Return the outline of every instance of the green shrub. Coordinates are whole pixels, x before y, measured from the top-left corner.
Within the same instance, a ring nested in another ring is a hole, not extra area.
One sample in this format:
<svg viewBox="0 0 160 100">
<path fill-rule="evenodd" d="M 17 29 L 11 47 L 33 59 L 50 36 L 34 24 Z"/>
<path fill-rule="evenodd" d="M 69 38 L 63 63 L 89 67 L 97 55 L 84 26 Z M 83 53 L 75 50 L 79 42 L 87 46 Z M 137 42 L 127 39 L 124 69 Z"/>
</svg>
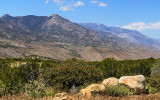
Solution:
<svg viewBox="0 0 160 100">
<path fill-rule="evenodd" d="M 160 91 L 160 76 L 153 76 L 155 77 L 151 76 L 153 77 L 147 77 L 146 80 L 146 84 L 147 82 L 146 87 L 146 92 L 154 94 L 155 93 Z"/>
<path fill-rule="evenodd" d="M 65 65 L 60 65 L 56 67 L 52 68 L 51 67 L 48 71 L 44 72 L 42 76 L 43 76 L 46 81 L 46 84 L 47 82 L 49 86 L 56 87 L 57 89 L 66 90 L 66 91 L 70 89 L 73 85 L 74 83 L 76 87 L 79 86 L 81 86 L 87 83 L 97 83 L 98 81 L 102 81 L 103 75 L 102 71 L 97 67 L 93 66 L 83 65 L 77 65 L 79 66 L 74 65 L 70 65 L 64 64 Z"/>
<path fill-rule="evenodd" d="M 127 87 L 125 86 L 109 86 L 107 87 L 106 88 L 106 94 L 110 96 L 125 96 L 133 94 L 134 93 L 129 91 L 131 90 Z"/>
<path fill-rule="evenodd" d="M 156 87 L 152 87 L 150 84 L 146 84 L 145 91 L 144 93 L 147 94 L 155 94 L 157 92 L 157 88 Z"/>
<path fill-rule="evenodd" d="M 147 59 L 133 60 L 116 60 L 112 58 L 108 58 L 102 61 L 94 61 L 88 62 L 74 58 L 64 61 L 57 61 L 57 60 L 40 57 L 41 58 L 34 56 L 36 57 L 20 58 L 11 58 L 1 59 L 0 57 L 0 78 L 1 82 L 0 83 L 0 95 L 9 94 L 13 95 L 16 94 L 26 93 L 31 96 L 34 97 L 52 96 L 56 93 L 55 88 L 59 92 L 63 91 L 67 91 L 74 85 L 79 88 L 84 87 L 92 83 L 98 83 L 105 79 L 109 77 L 116 77 L 118 78 L 125 75 L 134 75 L 141 74 L 148 77 L 147 80 L 148 87 L 146 87 L 146 91 L 148 88 L 148 92 L 151 93 L 155 92 L 160 91 L 160 78 L 159 76 L 155 76 L 152 74 L 157 73 L 155 74 L 159 73 L 160 64 L 155 62 L 157 62 L 160 60 L 151 58 Z M 109 88 L 109 93 L 107 94 L 114 95 L 128 95 L 128 93 L 124 90 L 128 90 L 127 89 L 119 87 L 112 87 L 111 91 Z M 24 65 L 22 65 L 18 67 L 10 67 L 10 64 L 17 61 L 21 62 L 28 62 Z M 43 78 L 43 82 L 39 81 Z M 120 90 L 122 89 L 123 91 Z"/>
<path fill-rule="evenodd" d="M 151 69 L 151 76 L 160 76 L 160 61 L 159 60 L 155 63 L 154 63 L 152 68 Z"/>
<path fill-rule="evenodd" d="M 46 87 L 44 82 L 40 80 L 41 81 L 31 81 L 27 84 L 25 84 L 25 94 L 26 94 L 31 97 L 36 98 L 41 98 L 47 96 L 49 96 L 54 97 L 54 96 L 58 91 L 51 87 Z"/>
<path fill-rule="evenodd" d="M 5 93 L 5 85 L 0 79 L 0 97 L 4 95 Z"/>
<path fill-rule="evenodd" d="M 46 88 L 44 84 L 42 83 L 44 82 L 35 81 L 31 81 L 27 84 L 25 84 L 25 93 L 29 96 L 35 98 L 39 97 L 40 98 L 45 96 L 45 88 Z"/>
<path fill-rule="evenodd" d="M 54 97 L 55 94 L 61 92 L 52 87 L 48 87 L 45 89 L 45 93 L 47 97 Z"/>
</svg>

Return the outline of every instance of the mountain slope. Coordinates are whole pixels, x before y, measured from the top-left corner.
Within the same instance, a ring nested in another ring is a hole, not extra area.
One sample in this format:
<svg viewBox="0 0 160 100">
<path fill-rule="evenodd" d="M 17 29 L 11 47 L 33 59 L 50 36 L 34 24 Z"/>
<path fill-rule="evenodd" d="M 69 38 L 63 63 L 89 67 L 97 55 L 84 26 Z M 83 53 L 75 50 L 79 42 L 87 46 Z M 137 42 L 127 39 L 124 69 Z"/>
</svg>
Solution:
<svg viewBox="0 0 160 100">
<path fill-rule="evenodd" d="M 148 46 L 152 46 L 156 48 L 160 49 L 160 42 L 154 39 L 148 37 L 144 35 L 137 31 L 125 29 L 118 27 L 109 27 L 102 24 L 92 23 L 80 23 L 80 25 L 84 26 L 86 28 L 100 31 L 111 32 L 115 34 L 119 37 L 125 39 L 130 42 L 133 43 L 141 44 L 144 45 Z"/>
<path fill-rule="evenodd" d="M 17 17 L 12 17 L 8 15 L 4 15 L 1 20 L 9 25 L 12 25 L 16 27 L 16 28 L 13 29 L 19 28 L 19 30 L 24 30 L 20 33 L 22 33 L 26 35 L 31 36 L 37 39 L 38 40 L 42 40 L 50 42 L 65 42 L 70 43 L 87 46 L 94 46 L 109 47 L 114 46 L 113 48 L 117 47 L 118 48 L 123 48 L 119 45 L 114 45 L 118 43 L 121 44 L 122 44 L 127 47 L 128 47 L 129 44 L 125 43 L 125 41 L 112 34 L 109 32 L 102 32 L 90 30 L 80 26 L 80 25 L 73 23 L 68 20 L 63 18 L 58 15 L 53 15 L 49 17 L 36 16 L 30 15 L 31 16 Z M 17 34 L 14 34 L 18 32 L 15 30 L 12 30 L 15 33 L 12 33 L 15 35 Z M 22 39 L 18 37 L 17 37 L 17 39 Z M 8 31 L 7 33 L 9 33 Z M 109 43 L 110 41 L 110 45 Z M 103 34 L 104 33 L 106 34 Z"/>
<path fill-rule="evenodd" d="M 81 58 L 87 60 L 102 60 L 107 57 L 114 57 L 118 59 L 137 59 L 151 57 L 151 56 L 156 57 L 160 57 L 160 53 L 157 49 L 150 47 L 132 43 L 130 43 L 123 39 L 110 32 L 105 32 L 87 29 L 78 24 L 72 22 L 58 15 L 54 14 L 53 15 L 48 17 L 46 16 L 33 16 L 35 15 L 22 16 L 14 17 L 9 15 L 5 15 L 0 18 L 0 56 L 3 57 L 20 57 L 27 56 L 32 54 L 42 56 L 63 60 L 69 58 L 74 57 Z"/>
</svg>

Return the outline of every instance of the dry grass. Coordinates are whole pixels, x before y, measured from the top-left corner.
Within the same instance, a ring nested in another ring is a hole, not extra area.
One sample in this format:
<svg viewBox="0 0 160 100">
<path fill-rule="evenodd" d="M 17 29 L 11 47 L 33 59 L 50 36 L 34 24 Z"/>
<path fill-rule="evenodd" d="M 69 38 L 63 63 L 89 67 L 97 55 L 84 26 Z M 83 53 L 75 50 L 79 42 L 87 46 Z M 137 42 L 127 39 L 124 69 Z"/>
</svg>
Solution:
<svg viewBox="0 0 160 100">
<path fill-rule="evenodd" d="M 25 95 L 22 95 L 18 96 L 14 95 L 12 96 L 8 95 L 6 96 L 2 96 L 4 97 L 0 98 L 0 100 L 33 100 L 33 99 Z"/>
<path fill-rule="evenodd" d="M 82 97 L 74 95 L 76 96 L 71 96 L 76 100 L 160 100 L 160 93 L 156 93 L 158 94 L 143 95 L 139 95 L 125 96 L 116 97 L 108 96 L 97 95 L 90 98 Z"/>
<path fill-rule="evenodd" d="M 142 95 L 138 95 L 126 96 L 114 97 L 105 95 L 105 96 L 100 95 L 96 95 L 89 98 L 88 98 L 85 96 L 80 96 L 77 94 L 73 95 L 69 95 L 67 100 L 160 100 L 160 93 L 155 93 L 157 94 Z M 1 98 L 0 99 L 1 100 L 55 100 L 51 97 L 46 97 L 39 99 L 41 98 L 37 99 L 33 99 L 27 96 L 23 95 L 19 96 L 5 96 Z"/>
</svg>

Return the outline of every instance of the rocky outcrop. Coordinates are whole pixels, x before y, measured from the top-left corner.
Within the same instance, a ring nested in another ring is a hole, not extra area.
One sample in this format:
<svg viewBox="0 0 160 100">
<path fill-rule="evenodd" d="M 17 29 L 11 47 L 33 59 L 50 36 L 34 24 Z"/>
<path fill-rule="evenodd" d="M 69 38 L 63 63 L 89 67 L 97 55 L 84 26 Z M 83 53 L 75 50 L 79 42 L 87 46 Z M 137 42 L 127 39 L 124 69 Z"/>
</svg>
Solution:
<svg viewBox="0 0 160 100">
<path fill-rule="evenodd" d="M 146 81 L 144 76 L 142 75 L 137 75 L 133 76 L 123 76 L 119 79 L 118 83 L 121 84 L 123 84 L 129 86 L 131 88 L 135 89 L 138 94 L 143 93 L 145 88 L 145 81 Z"/>
<path fill-rule="evenodd" d="M 106 88 L 105 87 L 104 85 L 100 84 L 92 84 L 90 85 L 84 89 L 83 88 L 80 92 L 81 95 L 85 95 L 90 96 L 92 95 L 91 92 L 104 92 Z"/>
<path fill-rule="evenodd" d="M 114 77 L 109 77 L 111 78 L 106 78 L 108 79 L 103 80 L 101 84 L 105 86 L 117 86 L 118 84 L 118 80 L 120 80 Z"/>
</svg>

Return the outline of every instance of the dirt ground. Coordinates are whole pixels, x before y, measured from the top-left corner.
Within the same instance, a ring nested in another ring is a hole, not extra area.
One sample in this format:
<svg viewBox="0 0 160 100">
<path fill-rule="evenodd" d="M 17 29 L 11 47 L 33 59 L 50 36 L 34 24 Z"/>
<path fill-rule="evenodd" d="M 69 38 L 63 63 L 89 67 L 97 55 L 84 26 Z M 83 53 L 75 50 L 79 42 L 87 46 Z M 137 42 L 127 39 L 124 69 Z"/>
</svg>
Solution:
<svg viewBox="0 0 160 100">
<path fill-rule="evenodd" d="M 55 99 L 52 97 L 46 97 L 39 99 L 41 98 L 34 99 L 24 95 L 18 96 L 5 96 L 1 98 L 0 99 L 1 100 L 160 100 L 160 93 L 158 93 L 154 94 L 144 95 L 145 94 L 139 95 L 125 96 L 115 97 L 109 96 L 105 95 L 107 96 L 97 95 L 93 96 L 89 98 L 84 96 L 79 96 L 78 94 L 72 95 L 68 95 L 67 97 L 69 98 L 65 99 Z"/>
</svg>

